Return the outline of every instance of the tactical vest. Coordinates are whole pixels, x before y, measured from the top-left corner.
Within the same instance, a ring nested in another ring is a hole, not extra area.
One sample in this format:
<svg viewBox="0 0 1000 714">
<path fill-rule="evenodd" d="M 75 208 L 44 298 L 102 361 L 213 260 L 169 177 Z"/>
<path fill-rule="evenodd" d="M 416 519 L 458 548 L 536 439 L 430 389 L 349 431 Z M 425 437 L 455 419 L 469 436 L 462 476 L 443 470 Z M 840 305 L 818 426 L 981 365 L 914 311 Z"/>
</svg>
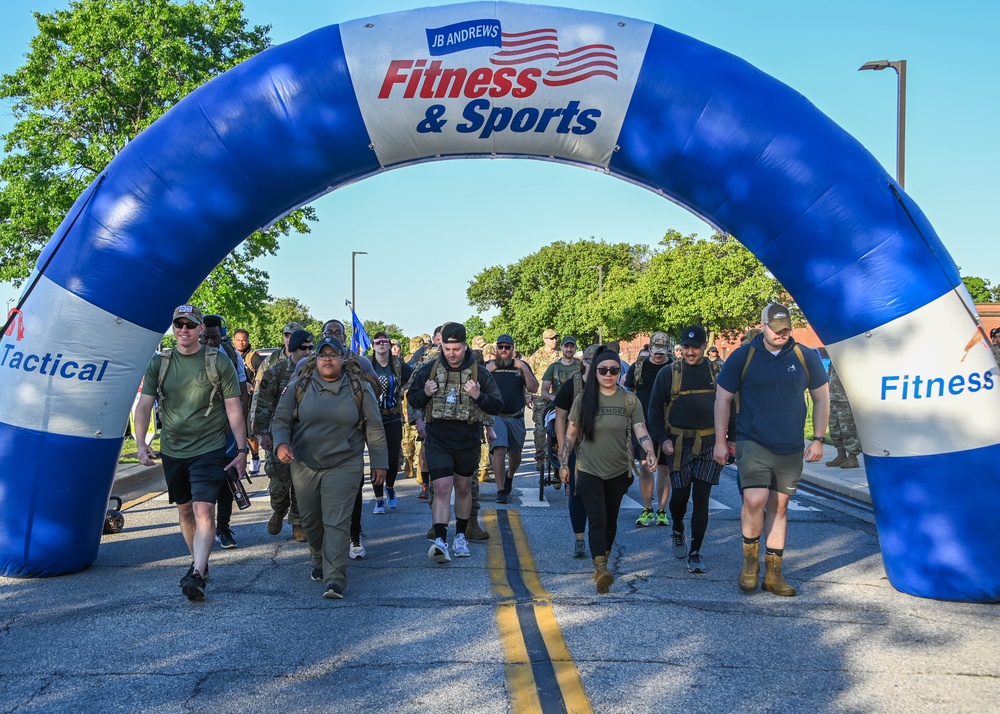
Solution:
<svg viewBox="0 0 1000 714">
<path fill-rule="evenodd" d="M 470 380 L 478 381 L 478 362 L 472 360 L 471 365 L 463 368 L 457 373 L 448 370 L 446 364 L 440 360 L 435 360 L 431 367 L 428 379 L 434 379 L 438 387 L 425 409 L 425 421 L 443 420 L 462 421 L 469 423 L 483 423 L 488 416 L 480 409 L 473 398 L 466 393 L 463 385 Z M 452 376 L 458 374 L 457 380 Z"/>
<path fill-rule="evenodd" d="M 670 425 L 669 415 L 679 397 L 701 394 L 715 394 L 716 379 L 722 367 L 708 360 L 711 385 L 711 389 L 685 390 L 681 392 L 683 370 L 685 364 L 684 360 L 678 360 L 670 365 L 671 373 L 671 396 L 670 401 L 664 412 L 664 422 L 674 441 L 674 457 L 671 471 L 679 471 L 681 464 L 682 441 L 686 438 L 694 438 L 692 452 L 695 456 L 701 451 L 704 437 L 714 435 L 715 431 L 714 425 L 709 428 L 693 430 L 678 429 Z"/>
</svg>

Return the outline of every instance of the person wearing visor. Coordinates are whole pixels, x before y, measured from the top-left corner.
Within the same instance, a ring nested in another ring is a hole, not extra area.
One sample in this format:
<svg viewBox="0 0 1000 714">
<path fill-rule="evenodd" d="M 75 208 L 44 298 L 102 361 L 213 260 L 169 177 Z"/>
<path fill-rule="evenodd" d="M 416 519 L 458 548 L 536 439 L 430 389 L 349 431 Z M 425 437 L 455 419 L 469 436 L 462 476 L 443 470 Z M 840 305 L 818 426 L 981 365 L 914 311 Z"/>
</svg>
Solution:
<svg viewBox="0 0 1000 714">
<path fill-rule="evenodd" d="M 615 579 L 607 566 L 616 535 L 621 502 L 631 483 L 632 450 L 629 435 L 633 433 L 645 451 L 644 465 L 650 470 L 655 469 L 657 459 L 653 443 L 646 429 L 641 405 L 635 395 L 619 387 L 618 382 L 622 369 L 618 353 L 605 349 L 595 355 L 582 392 L 573 402 L 569 415 L 565 439 L 560 454 L 560 477 L 565 484 L 570 479 L 569 456 L 576 450 L 576 492 L 583 501 L 589 524 L 588 539 L 594 566 L 594 579 L 598 593 L 607 593 Z"/>
<path fill-rule="evenodd" d="M 350 527 L 356 497 L 364 476 L 364 453 L 367 444 L 373 483 L 383 483 L 388 465 L 388 451 L 377 398 L 371 386 L 364 380 L 351 375 L 343 368 L 347 350 L 336 337 L 325 337 L 316 344 L 316 351 L 282 394 L 272 422 L 272 432 L 276 454 L 281 462 L 290 465 L 302 522 L 312 558 L 311 579 L 325 584 L 325 599 L 343 598 L 347 583 L 346 567 L 351 536 Z"/>
</svg>

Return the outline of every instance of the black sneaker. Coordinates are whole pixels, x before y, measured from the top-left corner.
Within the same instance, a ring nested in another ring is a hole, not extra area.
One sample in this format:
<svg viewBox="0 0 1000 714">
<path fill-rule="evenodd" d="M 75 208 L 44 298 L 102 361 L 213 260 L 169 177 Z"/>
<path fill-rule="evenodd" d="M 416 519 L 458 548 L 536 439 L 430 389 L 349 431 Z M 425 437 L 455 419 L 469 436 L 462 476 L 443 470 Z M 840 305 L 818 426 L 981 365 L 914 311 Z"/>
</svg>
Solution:
<svg viewBox="0 0 1000 714">
<path fill-rule="evenodd" d="M 508 504 L 508 494 L 504 491 L 497 491 L 496 502 L 498 504 Z"/>
<path fill-rule="evenodd" d="M 183 586 L 185 580 L 189 577 L 195 572 L 194 564 L 193 562 L 185 574 L 180 580 L 180 585 Z M 206 563 L 204 574 L 202 576 L 203 581 L 207 581 L 209 577 L 209 567 Z"/>
<path fill-rule="evenodd" d="M 311 572 L 311 580 L 315 582 L 323 582 L 323 572 L 321 568 L 313 568 Z"/>
<path fill-rule="evenodd" d="M 185 577 L 182 581 L 181 586 L 183 594 L 191 601 L 202 601 L 205 597 L 205 583 L 200 573 L 195 570 L 192 574 Z"/>
<path fill-rule="evenodd" d="M 688 559 L 688 569 L 689 573 L 705 573 L 706 569 L 700 555 L 697 551 L 692 551 Z"/>
<path fill-rule="evenodd" d="M 223 549 L 229 549 L 236 548 L 237 544 L 232 530 L 228 528 L 217 529 L 217 539 Z"/>
<path fill-rule="evenodd" d="M 343 599 L 343 592 L 342 588 L 338 585 L 334 584 L 329 587 L 325 592 L 323 596 L 326 599 Z"/>
</svg>

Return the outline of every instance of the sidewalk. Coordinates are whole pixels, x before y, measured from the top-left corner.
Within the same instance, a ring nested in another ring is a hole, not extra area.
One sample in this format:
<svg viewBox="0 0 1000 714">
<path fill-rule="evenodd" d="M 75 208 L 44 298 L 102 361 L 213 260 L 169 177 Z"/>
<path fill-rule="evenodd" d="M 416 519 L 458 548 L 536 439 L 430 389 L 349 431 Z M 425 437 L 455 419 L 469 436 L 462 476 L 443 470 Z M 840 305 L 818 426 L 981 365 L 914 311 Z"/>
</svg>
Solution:
<svg viewBox="0 0 1000 714">
<path fill-rule="evenodd" d="M 826 467 L 824 463 L 836 457 L 837 451 L 835 447 L 825 444 L 823 459 L 817 463 L 804 463 L 802 479 L 805 483 L 814 485 L 836 494 L 868 505 L 872 504 L 863 457 L 859 458 L 860 467 L 855 469 L 842 469 L 838 467 Z"/>
</svg>

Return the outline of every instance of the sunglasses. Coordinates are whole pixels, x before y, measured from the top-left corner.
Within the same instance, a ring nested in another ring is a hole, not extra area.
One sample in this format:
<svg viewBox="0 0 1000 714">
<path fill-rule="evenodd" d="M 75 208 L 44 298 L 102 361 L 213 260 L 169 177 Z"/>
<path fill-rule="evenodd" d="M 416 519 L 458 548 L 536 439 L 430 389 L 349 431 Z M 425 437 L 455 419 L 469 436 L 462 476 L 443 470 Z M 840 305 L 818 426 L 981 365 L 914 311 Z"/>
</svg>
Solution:
<svg viewBox="0 0 1000 714">
<path fill-rule="evenodd" d="M 298 351 L 311 351 L 315 348 L 313 344 L 302 344 L 298 349 Z"/>
<path fill-rule="evenodd" d="M 596 368 L 597 373 L 602 376 L 610 374 L 616 376 L 620 374 L 621 370 L 621 366 L 617 366 L 603 367 L 604 366 Z"/>
<path fill-rule="evenodd" d="M 497 350 L 511 350 L 513 349 L 513 345 L 505 344 L 501 344 L 497 345 Z"/>
<path fill-rule="evenodd" d="M 179 330 L 184 329 L 193 330 L 197 327 L 196 323 L 178 319 L 173 321 L 173 327 Z"/>
<path fill-rule="evenodd" d="M 390 344 L 390 340 L 382 339 L 377 339 L 373 341 L 373 344 L 378 345 L 383 345 Z"/>
</svg>

